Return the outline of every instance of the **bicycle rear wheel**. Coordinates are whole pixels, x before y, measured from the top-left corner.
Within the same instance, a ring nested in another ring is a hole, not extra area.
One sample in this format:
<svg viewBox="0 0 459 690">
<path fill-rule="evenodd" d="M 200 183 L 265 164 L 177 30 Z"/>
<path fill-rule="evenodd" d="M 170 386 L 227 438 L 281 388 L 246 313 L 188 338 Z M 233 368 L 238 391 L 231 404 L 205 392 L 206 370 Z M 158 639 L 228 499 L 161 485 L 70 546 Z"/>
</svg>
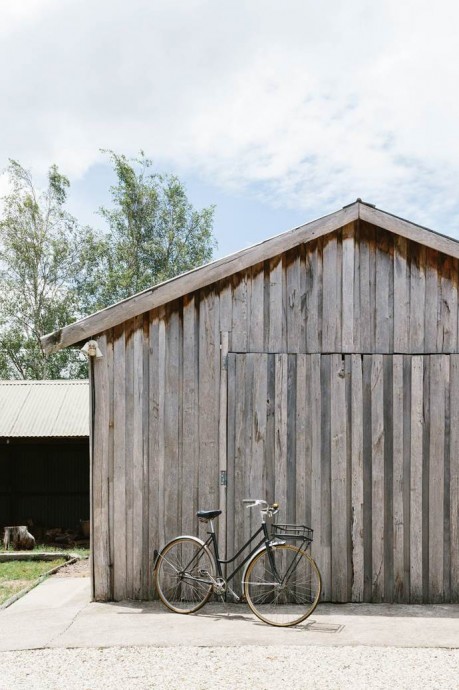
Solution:
<svg viewBox="0 0 459 690">
<path fill-rule="evenodd" d="M 318 603 L 321 591 L 321 577 L 315 561 L 308 555 L 304 549 L 290 544 L 280 544 L 271 546 L 272 562 L 267 548 L 255 555 L 248 565 L 244 585 L 244 591 L 247 602 L 254 614 L 263 621 L 273 626 L 286 627 L 295 625 L 306 619 L 314 610 Z"/>
<path fill-rule="evenodd" d="M 155 572 L 155 581 L 158 594 L 163 603 L 174 612 L 187 614 L 196 612 L 207 602 L 213 591 L 212 579 L 215 578 L 215 562 L 209 550 L 200 540 L 183 537 L 179 537 L 165 546 L 158 556 Z"/>
</svg>

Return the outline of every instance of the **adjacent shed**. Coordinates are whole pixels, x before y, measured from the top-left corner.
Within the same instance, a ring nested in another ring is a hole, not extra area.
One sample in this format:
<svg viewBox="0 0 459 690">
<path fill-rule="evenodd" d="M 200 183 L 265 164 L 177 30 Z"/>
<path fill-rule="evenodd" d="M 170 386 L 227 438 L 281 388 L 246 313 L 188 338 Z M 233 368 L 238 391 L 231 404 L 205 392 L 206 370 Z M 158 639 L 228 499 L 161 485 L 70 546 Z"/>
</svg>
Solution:
<svg viewBox="0 0 459 690">
<path fill-rule="evenodd" d="M 80 519 L 89 519 L 89 381 L 0 381 L 0 525 L 33 524 L 32 530 L 39 538 L 45 530 L 53 527 L 72 528 L 78 527 Z"/>
<path fill-rule="evenodd" d="M 241 499 L 254 496 L 279 501 L 284 520 L 310 523 L 316 533 L 312 549 L 323 576 L 323 599 L 333 601 L 459 602 L 459 437 L 458 242 L 358 201 L 337 212 L 156 286 L 44 338 L 43 343 L 48 352 L 96 337 L 104 358 L 92 360 L 92 496 L 93 592 L 96 600 L 151 598 L 153 554 L 169 537 L 198 531 L 196 510 L 220 507 L 225 511 L 219 522 L 220 539 L 228 553 L 241 544 L 255 516 L 243 511 Z"/>
</svg>

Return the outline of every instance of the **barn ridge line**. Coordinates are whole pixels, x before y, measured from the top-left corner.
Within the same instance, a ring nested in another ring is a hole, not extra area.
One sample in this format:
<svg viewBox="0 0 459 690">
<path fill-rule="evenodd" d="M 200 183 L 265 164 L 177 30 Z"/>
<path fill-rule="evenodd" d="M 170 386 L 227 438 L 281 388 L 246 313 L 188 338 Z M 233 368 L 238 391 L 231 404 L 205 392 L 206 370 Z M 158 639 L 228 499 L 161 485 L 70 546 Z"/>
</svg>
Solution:
<svg viewBox="0 0 459 690">
<path fill-rule="evenodd" d="M 216 260 L 156 285 L 42 337 L 41 342 L 45 353 L 49 354 L 78 343 L 140 314 L 151 310 L 248 268 L 253 265 L 272 258 L 295 247 L 331 233 L 359 219 L 453 257 L 459 258 L 459 241 L 379 209 L 357 198 L 356 201 L 335 212 L 267 239 L 257 244 Z"/>
</svg>

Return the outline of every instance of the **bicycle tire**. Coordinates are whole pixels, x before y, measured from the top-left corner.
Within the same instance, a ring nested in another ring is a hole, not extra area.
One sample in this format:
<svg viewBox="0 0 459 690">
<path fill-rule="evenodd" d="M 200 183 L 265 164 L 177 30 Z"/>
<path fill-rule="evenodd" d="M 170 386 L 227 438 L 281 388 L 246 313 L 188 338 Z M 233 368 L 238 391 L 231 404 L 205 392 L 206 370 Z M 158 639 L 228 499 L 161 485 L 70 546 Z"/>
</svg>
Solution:
<svg viewBox="0 0 459 690">
<path fill-rule="evenodd" d="M 213 585 L 202 581 L 206 577 L 215 578 L 215 561 L 209 549 L 198 539 L 187 537 L 178 537 L 166 545 L 158 555 L 155 570 L 155 579 L 156 589 L 163 604 L 172 611 L 177 613 L 188 614 L 198 611 L 209 599 L 213 590 Z"/>
<path fill-rule="evenodd" d="M 270 547 L 277 572 L 281 579 L 280 583 L 272 573 L 272 569 L 267 547 L 256 554 L 249 563 L 244 580 L 244 592 L 247 603 L 254 614 L 265 623 L 278 627 L 288 627 L 296 625 L 305 620 L 315 609 L 319 600 L 321 592 L 321 577 L 316 563 L 303 548 L 289 544 L 279 544 Z"/>
</svg>

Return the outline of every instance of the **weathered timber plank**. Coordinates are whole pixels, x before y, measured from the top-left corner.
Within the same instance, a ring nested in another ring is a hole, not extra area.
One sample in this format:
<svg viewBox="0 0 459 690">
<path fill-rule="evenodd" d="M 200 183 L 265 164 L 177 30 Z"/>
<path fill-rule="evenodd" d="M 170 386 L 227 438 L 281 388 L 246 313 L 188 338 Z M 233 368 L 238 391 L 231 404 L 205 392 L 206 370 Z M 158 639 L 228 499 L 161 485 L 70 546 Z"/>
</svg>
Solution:
<svg viewBox="0 0 459 690">
<path fill-rule="evenodd" d="M 269 336 L 268 351 L 273 353 L 284 352 L 286 347 L 286 331 L 285 294 L 285 276 L 282 257 L 278 257 L 270 262 L 269 289 Z"/>
<path fill-rule="evenodd" d="M 296 381 L 295 392 L 296 396 L 295 407 L 296 413 L 295 426 L 296 430 L 295 447 L 296 452 L 295 475 L 295 522 L 310 526 L 310 502 L 311 464 L 311 407 L 308 401 L 310 388 L 310 371 L 311 359 L 305 355 L 299 353 L 296 364 Z"/>
<path fill-rule="evenodd" d="M 369 313 L 370 323 L 370 352 L 375 352 L 376 348 L 376 266 L 376 235 L 377 229 L 370 226 L 365 227 L 369 245 L 369 297 L 370 309 Z"/>
<path fill-rule="evenodd" d="M 252 352 L 262 352 L 264 345 L 264 267 L 262 263 L 252 267 L 251 274 L 250 306 L 249 315 L 249 326 L 248 349 Z"/>
<path fill-rule="evenodd" d="M 449 379 L 449 358 L 444 355 L 432 355 L 430 360 L 430 428 L 429 463 L 429 503 L 428 508 L 424 504 L 424 510 L 428 510 L 429 520 L 429 579 L 428 598 L 430 603 L 439 603 L 443 601 L 444 584 L 443 579 L 444 571 L 443 567 L 444 551 L 444 481 L 445 459 L 444 455 L 445 443 L 445 400 L 447 380 Z"/>
<path fill-rule="evenodd" d="M 231 333 L 232 327 L 232 318 L 233 300 L 232 283 L 231 279 L 227 279 L 220 284 L 219 292 L 220 298 L 220 331 Z M 193 296 L 184 297 L 184 307 L 190 303 L 190 299 L 196 301 L 197 297 Z"/>
<path fill-rule="evenodd" d="M 303 311 L 306 319 L 306 351 L 312 353 L 316 353 L 321 350 L 322 342 L 322 306 L 323 284 L 323 268 L 322 241 L 320 240 L 305 247 L 305 290 L 304 307 Z"/>
<path fill-rule="evenodd" d="M 299 352 L 303 353 L 307 352 L 306 343 L 307 319 L 306 308 L 307 280 L 306 269 L 306 246 L 303 244 L 298 247 L 298 249 L 300 260 L 300 293 L 299 297 L 300 309 L 299 317 L 300 321 L 299 327 L 300 331 L 299 338 Z"/>
<path fill-rule="evenodd" d="M 286 518 L 288 523 L 292 523 L 295 521 L 296 507 L 296 488 L 295 484 L 296 478 L 296 397 L 296 371 L 297 355 L 291 353 L 287 358 L 287 468 L 286 477 L 287 483 L 286 504 L 287 508 L 286 513 Z"/>
<path fill-rule="evenodd" d="M 410 329 L 409 338 L 410 352 L 415 353 L 420 353 L 424 351 L 424 324 L 425 302 L 425 247 L 418 245 L 411 245 L 411 252 L 410 275 Z"/>
<path fill-rule="evenodd" d="M 323 249 L 323 298 L 322 321 L 322 351 L 326 353 L 336 352 L 340 347 L 336 344 L 341 342 L 341 335 L 338 329 L 338 316 L 341 312 L 340 293 L 340 286 L 338 282 L 338 239 L 336 235 L 326 238 Z"/>
<path fill-rule="evenodd" d="M 370 297 L 370 242 L 366 228 L 360 227 L 360 244 L 359 249 L 360 271 L 359 281 L 360 293 L 359 305 L 360 307 L 360 345 L 362 354 L 372 352 L 371 319 L 370 315 L 372 308 Z"/>
<path fill-rule="evenodd" d="M 372 443 L 372 576 L 373 601 L 376 603 L 384 600 L 385 563 L 385 498 L 384 493 L 385 481 L 384 452 L 384 392 L 383 357 L 376 353 L 372 358 L 371 383 L 371 415 L 372 425 L 371 429 Z"/>
<path fill-rule="evenodd" d="M 228 376 L 228 361 L 229 333 L 221 331 L 220 360 L 220 384 L 219 417 L 219 507 L 222 512 L 218 524 L 218 531 L 220 558 L 226 558 L 227 546 L 226 542 L 227 526 L 227 486 L 221 478 L 227 474 L 228 463 L 227 454 L 227 410 Z"/>
<path fill-rule="evenodd" d="M 279 506 L 279 522 L 287 522 L 289 518 L 288 493 L 288 415 L 289 411 L 288 406 L 289 399 L 288 390 L 288 355 L 284 354 L 275 354 L 276 367 L 275 372 L 275 437 L 274 460 L 274 483 L 275 499 Z M 281 568 L 285 567 L 285 558 L 281 558 Z"/>
<path fill-rule="evenodd" d="M 226 537 L 227 553 L 233 555 L 235 542 L 235 523 L 236 517 L 235 496 L 236 476 L 235 461 L 237 449 L 236 436 L 236 400 L 240 400 L 236 386 L 236 364 L 238 357 L 232 353 L 228 353 L 228 368 L 227 377 L 228 381 L 227 408 L 227 492 L 226 503 L 227 517 L 226 522 L 227 532 Z"/>
<path fill-rule="evenodd" d="M 108 388 L 108 487 L 108 504 L 109 508 L 108 519 L 109 541 L 110 567 L 110 598 L 113 599 L 114 593 L 114 354 L 113 329 L 107 332 L 107 348 L 106 352 L 107 362 Z"/>
<path fill-rule="evenodd" d="M 354 273 L 353 298 L 354 302 L 353 311 L 353 330 L 354 352 L 361 352 L 361 317 L 360 296 L 361 294 L 360 285 L 360 223 L 358 219 L 354 224 Z"/>
<path fill-rule="evenodd" d="M 245 399 L 245 417 L 243 421 L 245 428 L 244 434 L 245 442 L 244 452 L 241 455 L 242 464 L 241 473 L 244 490 L 244 496 L 242 497 L 240 506 L 243 514 L 242 524 L 243 528 L 241 539 L 238 548 L 249 539 L 251 533 L 256 523 L 256 511 L 247 508 L 242 505 L 242 499 L 247 498 L 259 498 L 252 495 L 253 487 L 251 486 L 252 440 L 254 429 L 253 419 L 254 409 L 254 355 L 247 355 L 246 359 L 244 388 L 243 388 Z"/>
<path fill-rule="evenodd" d="M 323 597 L 324 601 L 330 601 L 332 596 L 331 555 L 331 469 L 330 465 L 331 445 L 331 403 L 330 399 L 331 383 L 331 355 L 323 355 L 319 358 L 321 373 L 321 414 L 320 427 L 322 436 L 321 441 L 321 502 L 320 511 L 321 527 L 320 531 L 321 545 L 321 569 L 323 589 Z"/>
<path fill-rule="evenodd" d="M 423 556 L 422 502 L 423 464 L 423 432 L 424 428 L 423 407 L 423 382 L 424 364 L 422 356 L 412 356 L 411 361 L 411 431 L 410 478 L 410 599 L 412 603 L 421 603 L 423 598 L 422 560 Z"/>
<path fill-rule="evenodd" d="M 295 256 L 291 256 L 287 255 L 286 269 L 286 309 L 287 341 L 287 351 L 290 353 L 297 353 L 301 351 L 301 325 L 302 321 L 301 306 L 301 298 L 300 277 L 301 263 L 299 251 L 295 249 Z"/>
<path fill-rule="evenodd" d="M 125 493 L 126 477 L 125 436 L 126 432 L 125 401 L 125 342 L 123 325 L 114 328 L 114 515 L 113 520 L 114 542 L 113 550 L 114 576 L 113 596 L 117 602 L 126 598 L 126 499 Z"/>
<path fill-rule="evenodd" d="M 349 600 L 349 531 L 347 493 L 347 466 L 346 387 L 344 365 L 341 355 L 331 355 L 331 364 L 330 418 L 331 438 L 331 541 L 332 601 L 344 602 Z"/>
<path fill-rule="evenodd" d="M 199 309 L 199 440 L 200 444 L 199 453 L 199 509 L 212 509 L 218 505 L 218 431 L 220 350 L 219 311 L 219 302 L 217 294 L 211 291 L 206 295 L 201 295 Z"/>
<path fill-rule="evenodd" d="M 314 540 L 311 546 L 311 552 L 316 561 L 322 573 L 322 529 L 321 520 L 322 498 L 321 488 L 322 476 L 321 416 L 322 401 L 320 381 L 320 355 L 316 354 L 307 358 L 310 365 L 308 381 L 310 420 L 311 466 L 311 516 L 309 525 L 314 531 Z M 325 597 L 322 590 L 322 599 Z"/>
<path fill-rule="evenodd" d="M 393 557 L 394 601 L 403 603 L 407 596 L 407 583 L 405 579 L 405 566 L 404 535 L 405 523 L 404 500 L 404 406 L 403 355 L 393 355 L 393 364 L 392 401 L 393 433 L 393 484 L 392 488 L 393 496 Z"/>
<path fill-rule="evenodd" d="M 159 390 L 160 386 L 159 359 L 159 326 L 158 309 L 149 314 L 149 347 L 148 351 L 149 361 L 149 399 L 148 433 L 150 440 L 148 451 L 148 470 L 149 480 L 146 495 L 148 502 L 148 556 L 153 562 L 155 550 L 159 550 L 164 544 L 161 540 L 159 529 L 160 498 L 159 491 L 159 479 L 160 469 L 159 465 L 160 447 L 160 436 L 162 439 L 162 426 L 160 426 L 160 407 Z"/>
<path fill-rule="evenodd" d="M 249 452 L 248 445 L 248 432 L 247 390 L 248 386 L 247 373 L 248 358 L 244 356 L 235 356 L 234 433 L 234 456 L 233 489 L 234 500 L 232 516 L 229 516 L 233 523 L 233 543 L 228 542 L 228 550 L 232 555 L 236 553 L 244 543 L 245 522 L 250 520 L 242 501 L 251 497 L 246 495 L 247 489 L 245 471 L 247 460 L 246 456 Z M 241 580 L 237 580 L 234 584 L 238 591 Z"/>
<path fill-rule="evenodd" d="M 66 327 L 57 332 L 44 336 L 42 340 L 43 347 L 47 353 L 53 352 L 100 332 L 141 313 L 148 311 L 216 282 L 263 261 L 268 260 L 305 242 L 310 242 L 331 232 L 358 218 L 358 203 L 347 208 L 265 241 L 257 245 L 211 263 L 169 280 Z"/>
<path fill-rule="evenodd" d="M 158 490 L 159 494 L 158 513 L 159 518 L 158 525 L 161 546 L 165 544 L 167 540 L 166 535 L 166 509 L 165 498 L 166 476 L 167 470 L 165 458 L 165 410 L 166 388 L 166 335 L 165 308 L 160 309 L 158 360 L 158 376 L 159 388 L 158 392 L 159 404 L 158 426 L 159 430 L 158 465 L 159 470 L 158 475 Z"/>
<path fill-rule="evenodd" d="M 183 368 L 182 409 L 182 474 L 183 488 L 181 492 L 181 532 L 185 534 L 195 534 L 198 528 L 196 513 L 199 509 L 198 502 L 199 431 L 198 417 L 198 323 L 196 297 L 184 298 L 183 315 L 183 350 L 182 354 Z M 230 288 L 226 285 L 224 293 L 230 292 Z M 224 422 L 226 423 L 226 412 L 225 410 Z"/>
<path fill-rule="evenodd" d="M 275 358 L 276 367 L 275 372 L 275 438 L 274 461 L 275 475 L 274 479 L 275 483 L 275 500 L 280 506 L 280 514 L 279 521 L 286 520 L 287 510 L 287 425 L 288 406 L 287 404 L 288 394 L 288 356 L 284 354 L 277 354 Z"/>
<path fill-rule="evenodd" d="M 376 241 L 376 296 L 375 307 L 376 311 L 375 318 L 375 351 L 379 353 L 388 353 L 391 349 L 391 336 L 393 332 L 393 325 L 391 303 L 393 304 L 393 295 L 392 252 L 393 248 L 390 237 L 385 231 L 378 231 Z"/>
<path fill-rule="evenodd" d="M 373 359 L 371 355 L 363 355 L 362 364 L 362 368 L 363 426 L 363 521 L 365 528 L 363 534 L 364 556 L 364 601 L 368 602 L 372 600 L 372 532 L 371 528 L 372 518 L 372 452 L 373 448 L 372 427 L 372 365 Z"/>
<path fill-rule="evenodd" d="M 437 352 L 455 352 L 457 347 L 458 307 L 457 282 L 457 260 L 451 257 L 443 256 L 441 262 L 440 279 L 441 297 L 439 315 L 438 333 Z"/>
<path fill-rule="evenodd" d="M 393 355 L 385 355 L 383 359 L 383 403 L 384 455 L 384 600 L 392 603 L 394 596 L 394 563 L 393 552 L 394 548 L 393 533 Z"/>
<path fill-rule="evenodd" d="M 394 313 L 394 352 L 397 353 L 409 352 L 409 323 L 410 305 L 409 272 L 407 240 L 404 237 L 394 236 L 394 294 L 393 299 L 394 305 L 393 309 Z"/>
<path fill-rule="evenodd" d="M 311 546 L 311 551 L 322 573 L 324 569 L 324 562 L 322 548 L 322 450 L 321 437 L 322 401 L 321 378 L 321 356 L 316 353 L 307 358 L 310 363 L 309 394 L 308 398 L 310 413 L 310 426 L 309 430 L 311 447 L 311 514 L 310 525 L 314 531 L 314 540 Z M 322 589 L 322 599 L 324 599 L 324 593 Z"/>
<path fill-rule="evenodd" d="M 109 386 L 107 360 L 106 356 L 100 359 L 94 359 L 93 367 L 95 395 L 95 426 L 94 433 L 92 479 L 93 499 L 93 522 L 92 526 L 94 558 L 94 596 L 96 601 L 107 601 L 111 599 L 110 575 L 109 508 L 108 483 L 109 475 L 108 441 L 109 431 Z M 107 349 L 107 338 L 104 333 L 99 339 L 99 346 L 103 354 L 106 355 Z"/>
<path fill-rule="evenodd" d="M 451 603 L 459 603 L 459 355 L 455 354 L 451 356 L 450 366 L 451 370 L 450 377 L 450 466 L 449 485 L 450 507 L 448 518 L 450 527 L 450 571 L 451 575 L 450 588 Z"/>
<path fill-rule="evenodd" d="M 351 527 L 353 575 L 352 582 L 351 600 L 355 602 L 363 602 L 364 592 L 364 545 L 363 536 L 364 532 L 363 509 L 363 426 L 362 359 L 360 355 L 351 355 L 351 362 L 351 499 L 351 507 L 352 523 Z"/>
<path fill-rule="evenodd" d="M 164 482 L 165 531 L 167 541 L 180 533 L 180 520 L 179 507 L 181 507 L 180 460 L 180 426 L 179 419 L 180 411 L 179 406 L 181 369 L 180 364 L 180 346 L 181 334 L 179 313 L 175 310 L 167 315 L 165 333 L 165 386 L 164 409 L 164 461 L 165 465 Z"/>
<path fill-rule="evenodd" d="M 252 414 L 248 421 L 252 425 L 251 434 L 251 446 L 247 460 L 249 475 L 249 497 L 266 499 L 266 479 L 265 456 L 267 391 L 268 387 L 267 374 L 267 354 L 254 354 L 249 356 L 253 359 L 253 384 L 251 391 L 253 397 Z M 260 521 L 259 511 L 251 510 L 251 533 L 258 528 Z"/>
<path fill-rule="evenodd" d="M 432 353 L 437 352 L 438 348 L 437 342 L 439 335 L 440 325 L 438 321 L 439 317 L 439 302 L 440 298 L 439 289 L 439 259 L 438 252 L 428 249 L 426 253 L 425 301 L 425 315 L 424 320 L 425 340 L 424 345 L 426 353 Z"/>
<path fill-rule="evenodd" d="M 233 285 L 233 298 L 232 321 L 232 347 L 235 352 L 247 352 L 248 348 L 249 312 L 249 301 L 250 279 L 246 272 L 234 276 Z"/>
<path fill-rule="evenodd" d="M 143 315 L 134 318 L 133 351 L 134 370 L 133 375 L 133 452 L 131 461 L 132 465 L 132 499 L 133 505 L 132 509 L 133 531 L 132 556 L 133 560 L 133 598 L 138 599 L 143 598 L 142 585 L 143 561 L 143 483 L 144 479 L 143 466 L 143 454 L 144 450 L 143 441 L 143 396 L 144 392 L 143 371 Z"/>
<path fill-rule="evenodd" d="M 149 488 L 150 479 L 149 472 L 149 447 L 150 443 L 149 428 L 149 415 L 150 411 L 149 404 L 149 368 L 150 364 L 149 355 L 149 328 L 150 314 L 144 314 L 142 321 L 143 332 L 142 337 L 143 378 L 142 411 L 143 449 L 142 458 L 143 462 L 142 495 L 142 579 L 141 583 L 143 599 L 152 599 L 154 595 L 153 578 L 153 554 L 150 554 L 149 547 L 149 516 L 150 506 L 148 502 Z"/>
<path fill-rule="evenodd" d="M 342 351 L 346 353 L 354 352 L 354 264 L 355 242 L 355 223 L 350 223 L 343 228 L 342 239 Z"/>
<path fill-rule="evenodd" d="M 403 532 L 404 550 L 404 579 L 405 587 L 403 599 L 405 603 L 410 601 L 410 569 L 411 565 L 410 554 L 411 526 L 410 522 L 411 518 L 411 413 L 412 403 L 411 398 L 412 376 L 412 363 L 410 355 L 404 355 L 403 358 L 403 504 L 404 528 Z"/>
<path fill-rule="evenodd" d="M 134 598 L 133 584 L 134 580 L 133 573 L 133 565 L 134 561 L 133 554 L 134 535 L 133 496 L 133 464 L 132 459 L 134 451 L 134 441 L 133 437 L 134 417 L 134 318 L 125 324 L 125 403 L 126 425 L 125 450 L 126 464 L 126 546 L 127 551 L 126 574 L 126 594 L 127 598 Z"/>
</svg>

